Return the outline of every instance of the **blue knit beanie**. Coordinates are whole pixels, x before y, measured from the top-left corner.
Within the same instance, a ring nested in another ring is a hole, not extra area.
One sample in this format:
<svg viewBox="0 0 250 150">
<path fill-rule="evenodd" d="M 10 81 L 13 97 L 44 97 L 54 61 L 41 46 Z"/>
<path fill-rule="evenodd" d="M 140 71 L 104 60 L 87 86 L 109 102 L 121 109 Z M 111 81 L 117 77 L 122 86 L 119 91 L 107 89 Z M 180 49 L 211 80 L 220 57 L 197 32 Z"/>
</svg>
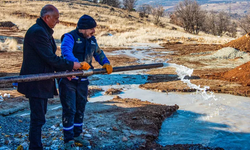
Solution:
<svg viewBox="0 0 250 150">
<path fill-rule="evenodd" d="M 95 25 L 97 25 L 95 21 L 92 17 L 87 15 L 83 15 L 79 20 L 77 24 L 77 29 L 91 29 L 95 27 L 97 26 Z"/>
</svg>

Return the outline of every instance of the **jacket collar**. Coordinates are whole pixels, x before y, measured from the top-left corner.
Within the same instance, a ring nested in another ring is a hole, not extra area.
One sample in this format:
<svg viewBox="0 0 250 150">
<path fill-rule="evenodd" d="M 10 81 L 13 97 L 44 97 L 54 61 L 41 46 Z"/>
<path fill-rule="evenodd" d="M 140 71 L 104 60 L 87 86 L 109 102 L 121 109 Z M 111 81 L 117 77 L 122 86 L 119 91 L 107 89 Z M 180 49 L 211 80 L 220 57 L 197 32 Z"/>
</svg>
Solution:
<svg viewBox="0 0 250 150">
<path fill-rule="evenodd" d="M 86 40 L 90 41 L 95 37 L 93 36 L 88 39 L 84 37 L 82 33 L 79 32 L 79 29 L 75 29 L 75 30 L 78 35 Z"/>
<path fill-rule="evenodd" d="M 75 29 L 76 33 L 81 37 L 85 39 L 86 39 L 83 35 L 83 34 L 79 32 L 79 29 Z"/>
<path fill-rule="evenodd" d="M 46 29 L 49 34 L 52 35 L 54 32 L 44 21 L 41 17 L 37 19 L 36 22 L 36 23 Z"/>
</svg>

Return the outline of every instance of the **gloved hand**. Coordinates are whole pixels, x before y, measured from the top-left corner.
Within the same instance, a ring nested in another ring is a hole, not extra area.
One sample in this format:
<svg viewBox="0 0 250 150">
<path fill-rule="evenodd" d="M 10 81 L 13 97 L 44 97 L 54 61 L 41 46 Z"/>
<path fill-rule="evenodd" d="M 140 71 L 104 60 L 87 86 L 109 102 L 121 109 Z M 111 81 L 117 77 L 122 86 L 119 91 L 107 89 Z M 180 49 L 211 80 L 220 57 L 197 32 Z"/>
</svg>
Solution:
<svg viewBox="0 0 250 150">
<path fill-rule="evenodd" d="M 109 75 L 110 74 L 113 72 L 113 67 L 109 64 L 107 63 L 103 65 L 103 69 L 104 67 Z"/>
<path fill-rule="evenodd" d="M 80 64 L 82 66 L 78 69 L 83 70 L 89 70 L 91 67 L 88 63 L 84 61 L 85 62 L 81 62 Z"/>
</svg>

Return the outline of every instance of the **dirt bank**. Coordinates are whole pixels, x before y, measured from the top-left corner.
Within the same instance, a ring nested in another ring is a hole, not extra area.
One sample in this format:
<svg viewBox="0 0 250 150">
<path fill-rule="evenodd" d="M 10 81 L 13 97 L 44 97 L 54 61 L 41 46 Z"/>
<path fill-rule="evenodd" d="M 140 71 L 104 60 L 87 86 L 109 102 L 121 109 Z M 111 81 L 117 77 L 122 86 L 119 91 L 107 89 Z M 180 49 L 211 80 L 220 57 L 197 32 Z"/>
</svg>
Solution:
<svg viewBox="0 0 250 150">
<path fill-rule="evenodd" d="M 221 46 L 224 47 L 232 47 L 242 51 L 249 52 L 250 52 L 250 33 L 248 33 L 243 36 L 235 40 L 233 40 Z"/>
</svg>

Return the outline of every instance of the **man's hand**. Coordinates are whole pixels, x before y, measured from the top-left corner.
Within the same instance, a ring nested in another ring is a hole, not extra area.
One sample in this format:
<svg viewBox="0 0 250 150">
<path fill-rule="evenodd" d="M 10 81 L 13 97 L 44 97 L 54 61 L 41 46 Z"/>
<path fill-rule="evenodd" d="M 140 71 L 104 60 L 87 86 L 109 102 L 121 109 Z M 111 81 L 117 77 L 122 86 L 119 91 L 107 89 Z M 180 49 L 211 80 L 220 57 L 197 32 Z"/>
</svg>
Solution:
<svg viewBox="0 0 250 150">
<path fill-rule="evenodd" d="M 81 66 L 81 64 L 77 62 L 74 62 L 74 64 L 73 69 L 76 70 L 80 68 Z"/>
<path fill-rule="evenodd" d="M 74 78 L 76 78 L 76 76 L 71 76 L 66 78 L 70 81 Z"/>
<path fill-rule="evenodd" d="M 89 70 L 91 67 L 88 63 L 84 61 L 84 62 L 79 63 L 81 64 L 81 67 L 78 69 L 83 70 Z"/>
<path fill-rule="evenodd" d="M 113 67 L 109 64 L 107 63 L 103 65 L 103 69 L 104 67 L 109 75 L 110 74 L 113 72 Z"/>
</svg>

